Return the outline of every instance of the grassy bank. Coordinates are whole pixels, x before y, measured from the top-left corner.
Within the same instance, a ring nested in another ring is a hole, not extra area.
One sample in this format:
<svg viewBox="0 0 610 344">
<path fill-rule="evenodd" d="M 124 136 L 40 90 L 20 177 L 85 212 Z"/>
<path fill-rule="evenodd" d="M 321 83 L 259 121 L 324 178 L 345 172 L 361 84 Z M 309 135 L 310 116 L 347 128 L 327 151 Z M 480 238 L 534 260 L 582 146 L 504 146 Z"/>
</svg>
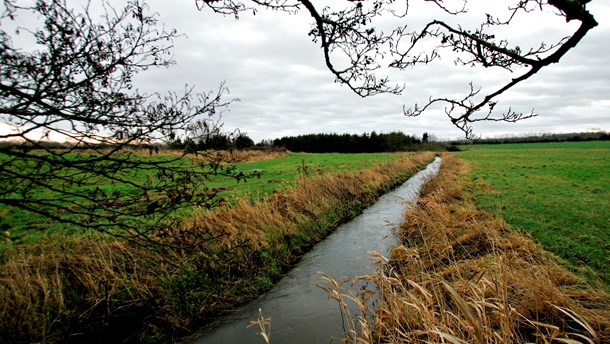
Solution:
<svg viewBox="0 0 610 344">
<path fill-rule="evenodd" d="M 353 343 L 426 343 L 433 342 L 456 343 L 608 343 L 610 339 L 610 295 L 599 290 L 592 289 L 585 281 L 558 265 L 553 257 L 530 240 L 514 231 L 507 223 L 491 214 L 476 208 L 470 192 L 472 185 L 468 163 L 445 154 L 438 177 L 426 185 L 417 207 L 409 213 L 400 228 L 401 245 L 393 249 L 390 260 L 379 258 L 380 273 L 363 278 L 373 281 L 379 288 L 381 302 L 375 311 L 365 306 L 372 291 L 362 290 L 350 295 L 339 296 L 340 287 L 331 281 L 328 287 L 329 294 L 342 302 L 349 298 L 357 301 L 366 316 L 353 318 L 347 336 Z"/>
<path fill-rule="evenodd" d="M 473 170 L 472 177 L 475 182 L 474 194 L 477 206 L 505 219 L 514 229 L 528 233 L 547 250 L 559 256 L 573 269 L 593 282 L 600 281 L 605 288 L 610 289 L 610 141 L 598 142 L 494 145 L 469 147 L 458 155 L 471 163 Z"/>
<path fill-rule="evenodd" d="M 335 174 L 341 172 L 355 172 L 370 168 L 378 164 L 387 163 L 405 155 L 400 153 L 369 153 L 351 154 L 329 153 L 322 154 L 316 153 L 295 153 L 289 152 L 282 159 L 262 160 L 235 164 L 240 171 L 258 171 L 262 173 L 261 177 L 250 179 L 244 183 L 235 183 L 232 179 L 222 178 L 213 179 L 209 186 L 223 188 L 221 195 L 233 202 L 237 199 L 261 200 L 267 195 L 293 187 L 299 177 L 329 174 Z"/>
<path fill-rule="evenodd" d="M 3 315 L 0 325 L 0 336 L 5 343 L 54 342 L 169 342 L 188 334 L 213 317 L 266 291 L 296 259 L 314 243 L 320 240 L 340 223 L 352 217 L 390 188 L 402 182 L 433 159 L 433 153 L 422 153 L 397 159 L 354 173 L 303 173 L 293 184 L 258 201 L 246 198 L 212 212 L 195 210 L 181 225 L 156 235 L 159 246 L 143 247 L 98 234 L 64 235 L 59 231 L 39 241 L 5 246 L 0 255 L 0 311 Z"/>
</svg>

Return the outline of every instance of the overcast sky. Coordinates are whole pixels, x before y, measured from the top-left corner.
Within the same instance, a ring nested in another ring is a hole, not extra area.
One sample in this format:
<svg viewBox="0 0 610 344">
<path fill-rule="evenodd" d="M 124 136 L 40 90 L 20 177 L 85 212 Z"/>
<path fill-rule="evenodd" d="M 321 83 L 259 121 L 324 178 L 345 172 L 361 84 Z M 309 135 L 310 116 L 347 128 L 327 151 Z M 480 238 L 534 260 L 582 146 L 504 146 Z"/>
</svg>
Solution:
<svg viewBox="0 0 610 344">
<path fill-rule="evenodd" d="M 188 36 L 175 41 L 174 53 L 177 64 L 170 69 L 146 72 L 137 79 L 138 87 L 148 90 L 182 89 L 184 84 L 196 85 L 199 91 L 216 89 L 223 80 L 231 92 L 230 97 L 240 98 L 241 102 L 233 104 L 223 118 L 226 129 L 239 128 L 255 140 L 310 133 L 349 133 L 402 131 L 408 134 L 431 133 L 440 138 L 459 138 L 463 134 L 452 126 L 440 106 L 417 118 L 407 118 L 402 113 L 403 105 L 423 104 L 431 96 L 466 95 L 470 81 L 479 86 L 501 85 L 516 76 L 498 71 L 455 67 L 451 58 L 445 58 L 439 63 L 389 75 L 391 79 L 408 87 L 402 96 L 381 95 L 362 99 L 344 86 L 334 83 L 334 78 L 324 65 L 322 51 L 307 35 L 310 28 L 310 17 L 304 12 L 294 15 L 278 12 L 261 11 L 255 16 L 246 12 L 237 20 L 207 11 L 198 12 L 193 0 L 168 1 L 149 0 L 152 9 L 159 13 L 161 21 Z M 478 123 L 474 131 L 486 137 L 512 133 L 585 131 L 591 128 L 610 129 L 610 3 L 598 0 L 590 3 L 589 8 L 600 24 L 557 64 L 545 69 L 501 98 L 498 108 L 529 112 L 534 109 L 539 117 L 516 123 Z M 575 25 L 567 26 L 563 18 L 549 14 L 527 17 L 510 29 L 508 37 L 520 44 L 537 43 L 550 37 L 556 39 L 570 33 Z M 423 8 L 411 8 L 411 18 L 404 22 L 415 26 L 435 13 L 429 4 Z M 464 25 L 479 25 L 483 14 L 473 11 L 459 22 Z M 501 11 L 513 1 L 494 1 Z M 336 2 L 349 3 L 343 0 L 332 0 Z"/>
<path fill-rule="evenodd" d="M 176 29 L 187 36 L 176 40 L 173 52 L 177 64 L 170 69 L 146 71 L 138 76 L 135 86 L 146 91 L 184 90 L 184 84 L 195 85 L 199 91 L 214 90 L 224 80 L 231 92 L 228 97 L 240 98 L 241 102 L 232 104 L 222 119 L 227 129 L 240 128 L 256 141 L 290 135 L 313 133 L 339 133 L 388 132 L 395 130 L 417 135 L 427 132 L 441 138 L 459 138 L 463 135 L 451 125 L 442 108 L 435 108 L 417 118 L 408 118 L 402 115 L 403 105 L 423 104 L 431 96 L 462 96 L 467 93 L 470 80 L 479 86 L 498 86 L 516 75 L 495 71 L 455 67 L 450 57 L 436 64 L 389 75 L 390 79 L 407 86 L 404 94 L 399 96 L 382 95 L 363 99 L 351 92 L 347 87 L 334 83 L 334 78 L 324 65 L 322 51 L 307 35 L 311 21 L 305 12 L 294 15 L 278 12 L 261 11 L 255 16 L 245 12 L 239 20 L 215 14 L 208 9 L 200 12 L 196 9 L 195 0 L 148 0 L 152 10 L 157 12 L 167 27 Z M 475 132 L 487 136 L 513 133 L 586 131 L 591 128 L 610 130 L 610 7 L 609 1 L 596 0 L 587 5 L 600 24 L 557 64 L 545 69 L 501 98 L 497 108 L 528 112 L 534 109 L 540 116 L 516 124 L 502 123 L 480 123 L 475 126 Z M 538 43 L 550 37 L 556 39 L 570 33 L 575 25 L 568 26 L 563 19 L 551 13 L 535 17 L 527 15 L 506 33 L 510 39 L 526 46 L 530 42 Z M 422 3 L 423 8 L 413 7 L 404 22 L 415 25 L 423 20 L 431 20 L 435 12 L 431 5 L 420 0 L 412 0 L 413 4 Z M 473 12 L 459 21 L 463 26 L 478 25 L 484 17 L 482 13 Z M 502 10 L 515 1 L 486 1 L 481 3 Z M 318 1 L 318 3 L 353 4 L 345 0 Z"/>
</svg>

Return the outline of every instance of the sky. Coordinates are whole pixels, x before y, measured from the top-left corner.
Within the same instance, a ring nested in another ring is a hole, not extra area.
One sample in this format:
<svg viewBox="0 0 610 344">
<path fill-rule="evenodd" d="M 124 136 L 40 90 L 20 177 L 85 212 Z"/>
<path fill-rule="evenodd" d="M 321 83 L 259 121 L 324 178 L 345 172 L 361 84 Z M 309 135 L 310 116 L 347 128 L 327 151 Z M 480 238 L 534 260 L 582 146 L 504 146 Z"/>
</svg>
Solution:
<svg viewBox="0 0 610 344">
<path fill-rule="evenodd" d="M 502 85 L 518 74 L 489 69 L 456 68 L 450 55 L 437 63 L 403 71 L 390 71 L 387 77 L 406 88 L 402 95 L 379 95 L 363 99 L 344 86 L 334 82 L 334 76 L 324 67 L 322 50 L 308 35 L 312 21 L 305 11 L 292 15 L 282 12 L 261 10 L 255 15 L 243 13 L 238 20 L 231 16 L 223 16 L 206 9 L 198 11 L 193 0 L 147 0 L 151 10 L 158 13 L 160 21 L 168 28 L 174 28 L 185 35 L 174 41 L 173 53 L 176 64 L 168 69 L 149 70 L 138 75 L 134 80 L 136 88 L 148 92 L 183 91 L 186 83 L 200 92 L 216 90 L 223 81 L 230 91 L 225 99 L 238 98 L 222 116 L 225 129 L 246 132 L 255 142 L 287 136 L 314 133 L 352 133 L 400 131 L 418 136 L 426 132 L 440 139 L 463 139 L 463 133 L 454 127 L 444 113 L 443 106 L 436 107 L 416 118 L 404 117 L 402 107 L 425 103 L 432 96 L 448 96 L 463 97 L 469 90 L 469 81 L 486 90 Z M 610 44 L 610 5 L 608 1 L 596 0 L 588 4 L 588 9 L 593 13 L 600 25 L 592 30 L 577 47 L 564 56 L 560 63 L 548 67 L 499 98 L 498 110 L 512 109 L 521 112 L 535 111 L 540 116 L 516 123 L 486 122 L 475 124 L 474 133 L 484 137 L 553 132 L 578 132 L 593 129 L 610 130 Z M 563 18 L 549 12 L 539 15 L 522 15 L 514 25 L 500 33 L 521 46 L 537 45 L 542 41 L 556 40 L 571 33 L 577 23 L 566 24 Z M 465 27 L 480 24 L 486 11 L 500 14 L 518 0 L 471 0 L 469 15 L 447 19 Z M 423 0 L 412 0 L 409 16 L 401 21 L 386 16 L 377 24 L 387 27 L 407 23 L 414 29 L 439 15 L 438 9 Z M 354 5 L 346 0 L 316 0 L 317 4 Z"/>
<path fill-rule="evenodd" d="M 464 96 L 469 90 L 468 82 L 484 87 L 504 84 L 516 75 L 498 71 L 456 67 L 449 56 L 438 63 L 402 72 L 389 72 L 390 79 L 407 87 L 401 96 L 379 95 L 362 99 L 346 87 L 334 82 L 334 78 L 324 65 L 322 49 L 307 36 L 311 20 L 306 12 L 291 15 L 281 12 L 261 11 L 254 15 L 244 12 L 239 20 L 215 14 L 208 9 L 198 11 L 193 0 L 168 1 L 149 0 L 150 8 L 159 13 L 160 21 L 188 36 L 175 41 L 174 56 L 177 64 L 168 70 L 147 71 L 136 79 L 136 85 L 144 90 L 183 89 L 184 84 L 194 85 L 201 91 L 217 89 L 219 82 L 225 81 L 232 97 L 239 98 L 222 117 L 226 129 L 238 128 L 256 141 L 310 133 L 351 133 L 400 131 L 419 136 L 425 131 L 441 139 L 463 138 L 462 132 L 454 128 L 444 113 L 443 106 L 436 107 L 416 118 L 404 117 L 402 105 L 424 104 L 430 96 Z M 597 0 L 587 5 L 600 24 L 557 64 L 548 67 L 500 98 L 497 110 L 508 109 L 530 113 L 533 109 L 540 116 L 517 123 L 489 122 L 475 124 L 474 133 L 485 137 L 548 132 L 577 132 L 597 128 L 610 131 L 610 44 L 610 3 Z M 524 15 L 505 33 L 511 42 L 538 45 L 542 40 L 558 39 L 571 33 L 576 23 L 566 24 L 564 19 L 550 12 L 543 15 Z M 410 8 L 410 15 L 402 22 L 416 25 L 438 14 L 433 6 L 425 4 Z M 478 25 L 484 17 L 472 9 L 464 18 L 451 18 L 463 25 Z M 495 13 L 502 13 L 513 1 L 493 1 Z M 477 8 L 477 1 L 469 1 L 471 7 Z M 352 4 L 347 1 L 332 0 L 336 3 Z"/>
</svg>

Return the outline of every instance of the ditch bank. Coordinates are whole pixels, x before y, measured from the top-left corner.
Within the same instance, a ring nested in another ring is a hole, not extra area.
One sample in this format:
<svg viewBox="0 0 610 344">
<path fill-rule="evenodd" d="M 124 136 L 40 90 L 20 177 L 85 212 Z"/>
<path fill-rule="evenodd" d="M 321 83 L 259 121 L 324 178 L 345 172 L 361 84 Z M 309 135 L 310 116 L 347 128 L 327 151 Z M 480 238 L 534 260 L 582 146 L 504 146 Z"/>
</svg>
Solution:
<svg viewBox="0 0 610 344">
<path fill-rule="evenodd" d="M 368 319 L 352 313 L 350 323 L 359 325 L 351 327 L 345 342 L 354 343 L 421 343 L 440 342 L 465 343 L 610 343 L 610 295 L 602 289 L 597 289 L 559 265 L 556 258 L 544 250 L 529 238 L 515 231 L 502 219 L 476 208 L 472 193 L 474 187 L 468 163 L 449 154 L 442 154 L 443 164 L 438 175 L 423 188 L 417 206 L 409 212 L 399 229 L 400 244 L 393 248 L 389 259 L 380 259 L 380 269 L 374 274 L 362 278 L 375 284 L 381 292 L 379 298 L 381 302 L 368 311 Z M 356 289 L 350 296 L 361 304 L 367 293 Z"/>
<path fill-rule="evenodd" d="M 0 324 L 0 336 L 5 343 L 55 342 L 80 343 L 130 342 L 135 343 L 172 342 L 190 334 L 219 315 L 264 293 L 307 251 L 339 225 L 359 214 L 365 207 L 427 165 L 434 157 L 433 153 L 407 154 L 401 159 L 360 172 L 318 176 L 299 179 L 295 187 L 255 203 L 244 200 L 235 205 L 210 212 L 195 212 L 191 219 L 153 238 L 161 245 L 141 246 L 97 233 L 78 236 L 52 236 L 38 243 L 19 245 L 2 251 L 0 259 L 0 311 L 3 315 Z"/>
<path fill-rule="evenodd" d="M 306 343 L 338 343 L 343 336 L 345 327 L 340 309 L 335 300 L 330 300 L 325 291 L 316 285 L 329 278 L 339 281 L 349 281 L 354 277 L 375 272 L 370 253 L 374 250 L 386 256 L 390 247 L 398 243 L 393 229 L 401 223 L 406 207 L 415 204 L 420 188 L 427 180 L 435 175 L 440 166 L 440 158 L 437 159 L 400 186 L 385 194 L 355 218 L 339 226 L 335 231 L 305 254 L 296 266 L 289 271 L 264 297 L 257 299 L 207 327 L 191 342 L 195 344 L 234 343 L 265 343 L 264 338 L 257 335 L 262 330 L 257 326 L 248 326 L 252 321 L 257 320 L 260 308 L 265 321 L 271 320 L 266 329 L 272 328 L 271 332 L 266 333 L 274 344 L 289 343 L 293 344 Z M 359 284 L 359 288 L 371 291 L 372 285 Z M 349 312 L 357 312 L 356 308 L 348 306 Z"/>
</svg>

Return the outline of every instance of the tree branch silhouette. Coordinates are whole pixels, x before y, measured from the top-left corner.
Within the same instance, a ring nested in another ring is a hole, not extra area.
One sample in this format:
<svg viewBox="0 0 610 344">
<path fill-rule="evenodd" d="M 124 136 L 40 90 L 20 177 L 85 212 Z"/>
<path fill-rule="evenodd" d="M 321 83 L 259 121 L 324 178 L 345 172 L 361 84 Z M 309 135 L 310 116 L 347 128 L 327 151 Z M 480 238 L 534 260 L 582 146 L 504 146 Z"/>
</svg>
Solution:
<svg viewBox="0 0 610 344">
<path fill-rule="evenodd" d="M 408 31 L 410 4 L 415 0 L 350 0 L 324 5 L 312 0 L 281 1 L 277 0 L 244 1 L 222 0 L 197 0 L 198 6 L 201 10 L 207 6 L 218 12 L 237 16 L 241 12 L 266 8 L 294 13 L 305 11 L 313 20 L 310 36 L 321 46 L 326 66 L 335 77 L 337 82 L 347 86 L 358 95 L 364 97 L 385 93 L 401 95 L 406 88 L 402 85 L 393 84 L 388 76 L 378 76 L 383 73 L 390 74 L 392 70 L 405 71 L 416 65 L 425 65 L 440 58 L 445 50 L 458 55 L 454 62 L 459 65 L 494 69 L 498 68 L 513 72 L 517 69 L 526 68 L 525 72 L 485 94 L 470 85 L 470 91 L 461 99 L 439 96 L 433 97 L 423 106 L 404 107 L 404 115 L 417 117 L 437 103 L 446 103 L 445 112 L 452 124 L 464 132 L 467 137 L 473 137 L 472 123 L 483 121 L 499 121 L 514 122 L 536 116 L 535 112 L 523 113 L 513 111 L 511 107 L 504 113 L 496 114 L 498 96 L 524 81 L 529 79 L 547 66 L 556 63 L 582 40 L 598 24 L 586 6 L 591 0 L 512 0 L 508 19 L 502 20 L 491 14 L 487 14 L 477 30 L 471 30 L 456 26 L 437 18 L 433 18 L 419 31 Z M 556 42 L 542 42 L 539 46 L 524 50 L 518 46 L 513 46 L 505 39 L 497 38 L 492 28 L 512 25 L 515 18 L 522 13 L 527 15 L 544 10 L 551 10 L 569 22 L 574 20 L 580 22 L 578 29 L 571 35 Z M 424 0 L 434 5 L 449 16 L 458 18 L 469 11 L 469 3 L 465 0 L 448 1 L 436 0 Z M 390 31 L 382 31 L 379 22 L 379 18 L 389 18 L 403 23 Z M 432 48 L 426 48 L 429 41 L 436 42 Z"/>
<path fill-rule="evenodd" d="M 107 2 L 87 2 L 81 11 L 72 10 L 65 0 L 39 1 L 30 6 L 22 6 L 20 2 L 5 0 L 0 29 L 0 116 L 8 129 L 0 132 L 0 207 L 22 209 L 47 219 L 142 241 L 150 241 L 153 233 L 169 228 L 178 220 L 175 215 L 178 209 L 196 206 L 211 207 L 219 201 L 217 190 L 205 186 L 210 175 L 246 178 L 232 167 L 203 152 L 191 157 L 184 152 L 172 155 L 158 154 L 158 143 L 173 141 L 186 134 L 192 122 L 213 117 L 235 100 L 222 100 L 228 91 L 223 82 L 217 90 L 207 93 L 195 93 L 193 88 L 186 86 L 184 93 L 146 94 L 133 89 L 132 80 L 134 75 L 152 68 L 168 67 L 174 64 L 170 52 L 173 40 L 179 36 L 176 31 L 159 27 L 157 15 L 150 12 L 145 2 L 138 0 L 130 1 L 121 9 L 114 8 Z M 35 42 L 35 48 L 27 50 L 16 46 L 7 28 L 14 22 L 21 34 L 28 34 Z M 18 27 L 20 15 L 40 17 L 40 27 Z M 102 18 L 93 20 L 93 6 L 101 7 Z M 51 143 L 50 139 L 56 139 L 62 143 Z"/>
</svg>

